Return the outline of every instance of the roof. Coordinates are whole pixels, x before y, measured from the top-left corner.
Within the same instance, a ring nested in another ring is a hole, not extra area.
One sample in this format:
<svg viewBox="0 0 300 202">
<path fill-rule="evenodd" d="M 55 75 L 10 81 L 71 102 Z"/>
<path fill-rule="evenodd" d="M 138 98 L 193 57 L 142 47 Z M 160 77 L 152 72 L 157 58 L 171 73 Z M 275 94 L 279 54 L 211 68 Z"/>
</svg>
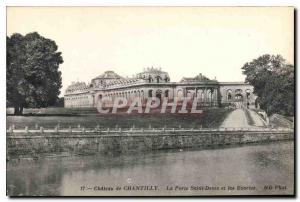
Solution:
<svg viewBox="0 0 300 202">
<path fill-rule="evenodd" d="M 150 73 L 163 74 L 161 73 L 167 74 L 167 72 L 161 70 L 161 68 L 157 68 L 152 67 L 144 69 L 144 71 L 138 74 L 149 73 Z"/>
<path fill-rule="evenodd" d="M 113 71 L 105 71 L 104 73 L 94 78 L 93 80 L 96 79 L 121 79 L 124 78 L 118 75 L 118 74 Z"/>
<path fill-rule="evenodd" d="M 252 85 L 243 81 L 234 81 L 232 82 L 219 82 L 220 85 Z"/>
<path fill-rule="evenodd" d="M 183 82 L 198 82 L 207 81 L 211 81 L 210 79 L 200 73 L 200 74 L 195 77 L 191 78 L 193 77 L 183 77 L 180 82 L 182 83 Z"/>
<path fill-rule="evenodd" d="M 88 87 L 85 82 L 72 82 L 72 84 L 67 87 L 66 92 L 72 92 L 86 90 Z"/>
</svg>

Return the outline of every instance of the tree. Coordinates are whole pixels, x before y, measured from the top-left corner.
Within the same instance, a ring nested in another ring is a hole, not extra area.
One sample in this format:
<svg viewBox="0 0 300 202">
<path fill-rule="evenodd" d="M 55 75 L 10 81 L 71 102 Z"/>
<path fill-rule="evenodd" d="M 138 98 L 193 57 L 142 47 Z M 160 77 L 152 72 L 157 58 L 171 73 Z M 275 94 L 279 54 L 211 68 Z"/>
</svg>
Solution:
<svg viewBox="0 0 300 202">
<path fill-rule="evenodd" d="M 245 64 L 242 68 L 243 72 L 246 76 L 246 82 L 254 86 L 254 92 L 258 97 L 258 101 L 262 109 L 266 111 L 269 116 L 274 113 L 278 113 L 283 115 L 294 116 L 294 89 L 295 85 L 294 80 L 294 66 L 287 63 L 285 59 L 280 55 L 273 55 L 265 54 L 254 60 Z"/>
<path fill-rule="evenodd" d="M 58 69 L 59 65 L 63 63 L 61 52 L 57 52 L 58 47 L 54 41 L 40 36 L 36 31 L 23 36 L 20 34 L 16 33 L 7 38 L 7 68 L 6 72 L 7 86 L 7 106 L 15 107 L 14 115 L 22 114 L 24 107 L 36 107 L 34 108 L 46 107 L 55 104 L 58 100 L 58 96 L 60 93 L 60 89 L 62 85 L 61 78 L 61 73 Z"/>
<path fill-rule="evenodd" d="M 58 101 L 52 106 L 57 107 L 64 107 L 64 97 L 60 97 L 59 99 L 58 97 Z"/>
</svg>

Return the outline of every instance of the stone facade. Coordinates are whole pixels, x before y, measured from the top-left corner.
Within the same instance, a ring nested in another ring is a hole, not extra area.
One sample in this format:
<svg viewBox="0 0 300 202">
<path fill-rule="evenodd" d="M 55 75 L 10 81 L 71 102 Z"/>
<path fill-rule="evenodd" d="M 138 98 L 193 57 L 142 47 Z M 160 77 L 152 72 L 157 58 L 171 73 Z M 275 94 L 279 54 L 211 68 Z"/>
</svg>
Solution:
<svg viewBox="0 0 300 202">
<path fill-rule="evenodd" d="M 200 74 L 193 78 L 188 78 L 184 77 L 180 82 L 170 82 L 169 74 L 157 68 L 146 68 L 143 72 L 142 72 L 131 78 L 124 78 L 112 71 L 107 71 L 92 80 L 90 84 L 86 84 L 83 82 L 74 82 L 67 88 L 64 96 L 65 106 L 67 108 L 91 108 L 96 107 L 97 102 L 104 97 L 110 97 L 112 100 L 117 97 L 125 97 L 129 100 L 133 100 L 136 96 L 145 99 L 151 97 L 155 97 L 162 99 L 166 97 L 171 100 L 176 99 L 180 100 L 184 97 L 189 97 L 193 98 L 197 97 L 199 102 L 205 107 L 216 107 L 226 103 L 233 103 L 240 102 L 254 104 L 256 97 L 253 93 L 253 87 L 250 85 L 243 82 L 219 82 L 215 79 L 210 79 L 205 76 Z"/>
<path fill-rule="evenodd" d="M 246 102 L 250 104 L 251 105 L 255 105 L 255 101 L 257 97 L 253 92 L 254 88 L 250 85 L 242 82 L 221 82 L 219 83 L 220 87 L 221 99 L 221 103 L 243 102 L 246 103 Z"/>
</svg>

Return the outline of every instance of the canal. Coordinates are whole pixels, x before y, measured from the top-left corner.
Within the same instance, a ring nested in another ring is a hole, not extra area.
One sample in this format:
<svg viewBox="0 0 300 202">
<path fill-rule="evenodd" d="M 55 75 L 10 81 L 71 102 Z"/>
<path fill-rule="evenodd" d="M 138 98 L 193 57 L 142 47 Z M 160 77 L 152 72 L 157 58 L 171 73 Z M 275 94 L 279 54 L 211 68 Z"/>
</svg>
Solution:
<svg viewBox="0 0 300 202">
<path fill-rule="evenodd" d="M 237 146 L 206 150 L 169 150 L 141 153 L 105 155 L 79 156 L 48 155 L 37 159 L 28 158 L 12 159 L 7 163 L 7 194 L 13 196 L 42 196 L 111 195 L 232 195 L 245 194 L 249 195 L 278 194 L 293 194 L 294 182 L 294 145 L 292 141 L 285 141 L 265 144 Z"/>
</svg>

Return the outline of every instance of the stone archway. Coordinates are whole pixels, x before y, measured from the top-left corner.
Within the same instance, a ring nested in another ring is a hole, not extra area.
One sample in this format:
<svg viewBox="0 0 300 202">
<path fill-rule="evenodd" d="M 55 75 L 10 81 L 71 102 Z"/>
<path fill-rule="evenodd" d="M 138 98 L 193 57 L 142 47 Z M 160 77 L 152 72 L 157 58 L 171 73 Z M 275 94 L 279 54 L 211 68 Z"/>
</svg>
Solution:
<svg viewBox="0 0 300 202">
<path fill-rule="evenodd" d="M 182 99 L 184 95 L 183 94 L 183 90 L 181 89 L 177 89 L 176 94 L 177 99 L 180 100 Z"/>
<path fill-rule="evenodd" d="M 163 98 L 162 97 L 162 90 L 158 89 L 157 91 L 156 89 L 156 93 L 155 96 L 159 99 Z"/>
<path fill-rule="evenodd" d="M 148 91 L 148 97 L 152 97 L 153 95 L 153 90 L 151 89 L 149 90 Z"/>
<path fill-rule="evenodd" d="M 96 99 L 94 104 L 98 104 L 97 103 L 102 101 L 103 96 L 104 95 L 100 94 L 96 96 Z"/>
<path fill-rule="evenodd" d="M 161 79 L 161 77 L 159 76 L 154 77 L 156 78 L 156 82 L 159 83 L 160 83 Z"/>
<path fill-rule="evenodd" d="M 145 91 L 141 90 L 140 94 L 143 99 L 144 96 L 144 92 Z"/>
<path fill-rule="evenodd" d="M 251 94 L 251 90 L 249 89 L 248 89 L 244 92 L 246 92 L 246 98 L 247 100 L 250 99 Z"/>
<path fill-rule="evenodd" d="M 169 97 L 169 90 L 165 90 L 165 95 L 163 96 L 168 97 Z"/>
<path fill-rule="evenodd" d="M 233 97 L 232 90 L 230 89 L 228 89 L 226 95 L 227 102 L 228 101 L 232 101 Z"/>
<path fill-rule="evenodd" d="M 243 90 L 241 89 L 236 89 L 235 92 L 235 97 L 234 95 L 235 101 L 242 102 L 244 98 L 243 94 Z"/>
<path fill-rule="evenodd" d="M 208 94 L 207 100 L 208 102 L 212 102 L 212 92 L 213 91 L 209 90 L 207 96 Z"/>
<path fill-rule="evenodd" d="M 243 95 L 241 94 L 235 94 L 235 100 L 238 101 L 243 101 Z"/>
<path fill-rule="evenodd" d="M 199 99 L 201 99 L 201 96 L 202 90 L 197 90 L 196 93 L 196 97 Z"/>
</svg>

